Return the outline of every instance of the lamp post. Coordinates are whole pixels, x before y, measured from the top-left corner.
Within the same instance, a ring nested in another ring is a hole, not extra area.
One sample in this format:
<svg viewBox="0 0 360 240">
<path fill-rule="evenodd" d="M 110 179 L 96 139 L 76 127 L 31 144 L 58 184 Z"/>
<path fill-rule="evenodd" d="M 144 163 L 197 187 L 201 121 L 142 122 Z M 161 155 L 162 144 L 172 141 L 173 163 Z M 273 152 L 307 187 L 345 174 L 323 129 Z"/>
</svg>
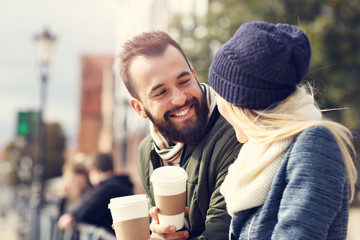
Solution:
<svg viewBox="0 0 360 240">
<path fill-rule="evenodd" d="M 52 53 L 53 46 L 55 42 L 55 38 L 46 28 L 43 32 L 34 36 L 36 55 L 39 64 L 40 70 L 40 75 L 41 79 L 40 84 L 41 85 L 40 92 L 39 115 L 37 139 L 38 141 L 36 154 L 36 158 L 33 170 L 33 177 L 31 189 L 31 198 L 30 205 L 32 213 L 32 218 L 31 225 L 32 223 L 31 234 L 31 240 L 39 239 L 40 233 L 40 211 L 42 206 L 43 200 L 43 195 L 42 193 L 43 189 L 44 161 L 45 154 L 44 123 L 43 119 L 45 107 L 46 99 L 46 87 L 48 79 L 49 65 L 51 61 Z"/>
</svg>

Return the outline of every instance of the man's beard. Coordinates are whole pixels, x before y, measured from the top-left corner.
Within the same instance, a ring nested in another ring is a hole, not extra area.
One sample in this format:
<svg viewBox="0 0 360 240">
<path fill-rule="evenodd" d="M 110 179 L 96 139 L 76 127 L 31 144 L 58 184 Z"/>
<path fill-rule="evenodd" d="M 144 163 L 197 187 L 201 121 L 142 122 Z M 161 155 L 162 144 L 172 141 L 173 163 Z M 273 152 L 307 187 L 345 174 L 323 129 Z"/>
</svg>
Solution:
<svg viewBox="0 0 360 240">
<path fill-rule="evenodd" d="M 206 134 L 208 121 L 209 109 L 206 99 L 205 95 L 203 94 L 199 102 L 198 98 L 193 97 L 192 99 L 187 100 L 183 106 L 177 107 L 167 111 L 164 115 L 162 119 L 154 117 L 150 112 L 145 109 L 146 114 L 158 130 L 167 140 L 175 142 L 190 143 L 195 143 L 200 141 L 202 137 Z M 196 120 L 190 119 L 185 120 L 182 124 L 183 127 L 179 127 L 175 124 L 169 120 L 169 115 L 174 112 L 177 111 L 186 106 L 190 106 L 192 104 L 195 110 Z"/>
</svg>

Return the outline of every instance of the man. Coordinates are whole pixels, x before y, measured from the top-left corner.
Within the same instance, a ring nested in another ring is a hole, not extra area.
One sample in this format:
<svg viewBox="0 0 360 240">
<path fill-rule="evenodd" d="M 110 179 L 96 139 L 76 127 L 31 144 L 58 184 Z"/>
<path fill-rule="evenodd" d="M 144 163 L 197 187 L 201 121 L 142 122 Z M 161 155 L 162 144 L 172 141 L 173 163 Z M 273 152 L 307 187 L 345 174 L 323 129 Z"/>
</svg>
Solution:
<svg viewBox="0 0 360 240">
<path fill-rule="evenodd" d="M 65 230 L 73 228 L 77 222 L 80 222 L 95 225 L 104 228 L 113 234 L 114 232 L 112 228 L 112 218 L 108 206 L 111 198 L 125 196 L 133 194 L 133 190 L 132 189 L 133 185 L 130 181 L 128 176 L 115 176 L 113 169 L 113 157 L 109 154 L 98 153 L 93 160 L 92 167 L 89 172 L 90 182 L 94 187 L 83 195 L 80 200 L 73 204 L 67 213 L 63 214 L 58 221 L 58 227 Z"/>
<path fill-rule="evenodd" d="M 187 198 L 188 213 L 185 223 L 185 230 L 176 232 L 175 227 L 159 224 L 157 214 L 158 208 L 149 209 L 153 220 L 150 226 L 152 237 L 164 239 L 227 239 L 230 218 L 226 211 L 226 207 L 223 197 L 220 193 L 219 188 L 227 173 L 228 167 L 237 156 L 241 145 L 237 142 L 235 134 L 231 126 L 220 115 L 217 109 L 214 92 L 207 85 L 199 83 L 195 71 L 190 65 L 181 47 L 164 32 L 150 32 L 141 34 L 124 44 L 120 57 L 120 74 L 128 90 L 133 98 L 129 103 L 141 117 L 150 119 L 150 135 L 145 138 L 139 148 L 138 170 L 143 185 L 152 205 L 155 206 L 154 197 L 151 184 L 149 180 L 154 168 L 166 165 L 176 165 L 185 169 L 188 175 L 187 188 Z"/>
</svg>

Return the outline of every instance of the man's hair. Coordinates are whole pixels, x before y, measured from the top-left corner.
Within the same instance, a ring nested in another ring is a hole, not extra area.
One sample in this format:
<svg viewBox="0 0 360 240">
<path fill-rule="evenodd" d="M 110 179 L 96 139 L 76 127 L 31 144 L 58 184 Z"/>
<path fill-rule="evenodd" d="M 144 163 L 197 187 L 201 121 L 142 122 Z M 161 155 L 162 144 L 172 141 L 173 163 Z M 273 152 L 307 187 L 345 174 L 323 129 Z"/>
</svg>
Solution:
<svg viewBox="0 0 360 240">
<path fill-rule="evenodd" d="M 93 159 L 93 167 L 99 168 L 98 169 L 102 172 L 113 171 L 113 159 L 111 154 L 103 153 L 97 153 Z"/>
<path fill-rule="evenodd" d="M 138 56 L 153 57 L 162 55 L 168 46 L 170 45 L 176 48 L 182 54 L 188 65 L 191 70 L 190 63 L 186 57 L 184 52 L 178 43 L 167 34 L 161 31 L 154 31 L 152 32 L 145 32 L 141 34 L 136 36 L 132 39 L 128 41 L 123 45 L 122 50 L 119 56 L 119 63 L 120 75 L 131 96 L 138 99 L 139 97 L 134 87 L 133 80 L 131 77 L 129 69 L 133 59 Z"/>
</svg>

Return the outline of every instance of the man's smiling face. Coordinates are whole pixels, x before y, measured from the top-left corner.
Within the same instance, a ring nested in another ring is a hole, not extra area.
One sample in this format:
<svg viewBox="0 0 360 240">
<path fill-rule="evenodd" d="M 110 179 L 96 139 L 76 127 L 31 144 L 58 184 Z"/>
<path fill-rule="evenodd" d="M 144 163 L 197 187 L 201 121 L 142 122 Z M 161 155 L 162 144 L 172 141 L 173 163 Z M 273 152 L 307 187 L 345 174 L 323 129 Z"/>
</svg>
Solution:
<svg viewBox="0 0 360 240">
<path fill-rule="evenodd" d="M 130 72 L 134 85 L 140 99 L 132 99 L 131 104 L 136 111 L 144 118 L 149 117 L 154 124 L 164 137 L 175 142 L 185 142 L 183 143 L 196 142 L 205 134 L 208 117 L 208 107 L 205 98 L 195 74 L 189 67 L 185 59 L 177 49 L 169 45 L 161 56 L 151 57 L 138 56 L 133 59 L 130 68 Z"/>
</svg>

